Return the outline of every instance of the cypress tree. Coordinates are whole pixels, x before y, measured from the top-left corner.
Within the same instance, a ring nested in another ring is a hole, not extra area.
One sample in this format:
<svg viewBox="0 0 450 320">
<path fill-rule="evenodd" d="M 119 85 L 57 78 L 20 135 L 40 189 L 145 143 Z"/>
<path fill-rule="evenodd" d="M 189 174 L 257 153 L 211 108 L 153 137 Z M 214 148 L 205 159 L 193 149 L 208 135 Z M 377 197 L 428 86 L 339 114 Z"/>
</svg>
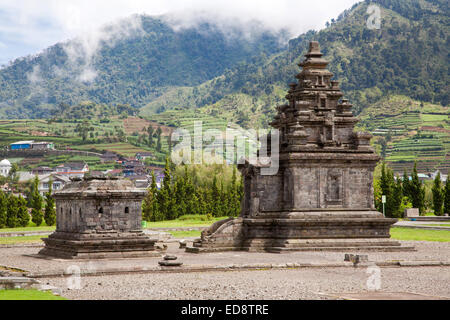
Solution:
<svg viewBox="0 0 450 320">
<path fill-rule="evenodd" d="M 404 196 L 410 198 L 410 182 L 409 177 L 405 168 L 403 175 L 403 179 L 402 184 L 403 189 L 402 191 Z"/>
<path fill-rule="evenodd" d="M 450 176 L 447 176 L 446 183 L 444 189 L 444 213 L 449 214 L 450 214 Z"/>
<path fill-rule="evenodd" d="M 215 217 L 220 217 L 220 203 L 221 199 L 220 198 L 220 194 L 217 181 L 217 177 L 218 176 L 214 175 L 211 192 L 211 214 Z"/>
<path fill-rule="evenodd" d="M 149 147 L 152 147 L 153 145 L 153 138 L 154 130 L 152 126 L 149 126 L 147 130 L 148 134 L 148 143 Z"/>
<path fill-rule="evenodd" d="M 13 194 L 9 195 L 9 196 L 7 200 L 7 221 L 6 225 L 10 228 L 14 228 L 18 227 L 18 209 L 17 196 L 16 198 Z"/>
<path fill-rule="evenodd" d="M 27 227 L 28 225 L 30 220 L 30 216 L 28 212 L 27 201 L 21 196 L 19 196 L 18 201 L 18 214 L 17 212 L 18 220 L 18 225 L 22 227 Z"/>
<path fill-rule="evenodd" d="M 176 211 L 176 200 L 173 193 L 172 179 L 171 176 L 170 161 L 168 157 L 166 157 L 166 161 L 164 173 L 164 178 L 162 187 L 158 195 L 158 205 L 161 211 L 163 219 L 173 220 L 177 218 L 178 214 Z"/>
<path fill-rule="evenodd" d="M 199 200 L 196 194 L 196 191 L 194 185 L 193 185 L 191 177 L 188 172 L 188 167 L 186 166 L 184 167 L 185 173 L 185 184 L 186 206 L 186 214 L 189 215 L 195 215 L 199 214 Z"/>
<path fill-rule="evenodd" d="M 385 209 L 386 216 L 390 216 L 391 211 L 391 207 L 389 204 L 390 200 L 391 202 L 392 190 L 392 186 L 391 182 L 389 178 L 388 168 L 386 168 L 386 166 L 384 162 L 383 161 L 381 172 L 380 184 L 381 194 L 382 196 L 386 196 L 386 200 Z M 380 202 L 378 210 L 382 212 L 382 203 Z"/>
<path fill-rule="evenodd" d="M 7 198 L 5 194 L 1 189 L 0 192 L 0 228 L 5 228 L 7 225 Z"/>
<path fill-rule="evenodd" d="M 440 172 L 439 171 L 434 180 L 434 181 L 432 189 L 433 201 L 433 207 L 434 213 L 437 217 L 438 216 L 444 215 L 443 214 L 444 194 L 442 189 Z"/>
<path fill-rule="evenodd" d="M 150 187 L 149 187 L 147 195 L 143 202 L 143 219 L 147 221 L 153 221 L 151 222 L 159 221 L 163 220 L 160 213 L 158 209 L 158 201 L 157 203 L 158 191 L 156 181 L 156 179 L 153 170 L 152 172 L 152 181 Z"/>
<path fill-rule="evenodd" d="M 235 166 L 233 169 L 232 182 L 231 182 L 230 203 L 230 210 L 231 208 L 230 216 L 235 217 L 239 216 L 240 215 L 241 207 L 240 194 L 240 190 L 241 186 L 238 184 L 237 179 L 237 170 Z"/>
<path fill-rule="evenodd" d="M 221 182 L 220 195 L 219 208 L 218 217 L 222 217 L 226 216 L 227 197 L 227 192 L 225 191 L 223 179 Z"/>
<path fill-rule="evenodd" d="M 413 171 L 412 178 L 410 185 L 410 191 L 411 201 L 414 208 L 418 208 L 420 213 L 423 214 L 425 211 L 425 189 L 422 183 L 419 179 L 417 169 L 417 163 L 416 161 L 414 167 Z"/>
<path fill-rule="evenodd" d="M 42 198 L 38 190 L 39 183 L 39 179 L 37 175 L 34 180 L 33 184 L 32 205 L 32 211 L 31 213 L 32 217 L 32 221 L 37 225 L 35 226 L 39 226 L 41 225 L 43 220 L 42 207 Z"/>
<path fill-rule="evenodd" d="M 56 216 L 55 201 L 52 196 L 52 188 L 53 182 L 51 179 L 49 182 L 49 191 L 46 193 L 45 198 L 45 204 L 44 219 L 47 226 L 51 226 L 55 225 L 56 221 Z"/>
<path fill-rule="evenodd" d="M 402 180 L 398 176 L 396 180 L 396 181 L 393 185 L 392 206 L 392 216 L 398 218 L 402 216 L 404 212 L 401 212 L 401 209 L 403 197 L 403 193 Z"/>
</svg>

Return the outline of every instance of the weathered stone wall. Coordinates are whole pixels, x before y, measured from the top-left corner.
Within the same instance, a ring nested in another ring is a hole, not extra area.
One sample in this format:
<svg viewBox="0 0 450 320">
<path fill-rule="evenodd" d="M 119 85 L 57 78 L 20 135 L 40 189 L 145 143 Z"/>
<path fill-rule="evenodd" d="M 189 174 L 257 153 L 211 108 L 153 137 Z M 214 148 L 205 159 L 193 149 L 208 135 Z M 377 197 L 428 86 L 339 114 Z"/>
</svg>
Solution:
<svg viewBox="0 0 450 320">
<path fill-rule="evenodd" d="M 282 181 L 282 176 L 278 175 L 272 176 L 258 176 L 257 190 L 257 194 L 260 199 L 259 204 L 259 211 L 263 212 L 272 211 L 278 211 L 282 209 L 283 192 Z"/>
<path fill-rule="evenodd" d="M 122 199 L 110 199 L 98 200 L 94 199 L 78 200 L 67 200 L 65 199 L 56 201 L 57 213 L 57 231 L 64 232 L 72 232 L 101 231 L 115 230 L 123 232 L 140 229 L 142 220 L 141 211 L 141 201 Z"/>
</svg>

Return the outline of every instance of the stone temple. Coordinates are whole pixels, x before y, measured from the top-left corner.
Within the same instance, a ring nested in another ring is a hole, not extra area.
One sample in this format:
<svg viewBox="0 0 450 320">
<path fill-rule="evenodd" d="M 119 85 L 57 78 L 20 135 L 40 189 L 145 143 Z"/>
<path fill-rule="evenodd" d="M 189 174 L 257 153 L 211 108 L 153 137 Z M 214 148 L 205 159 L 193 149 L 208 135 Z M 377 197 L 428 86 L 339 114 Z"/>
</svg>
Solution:
<svg viewBox="0 0 450 320">
<path fill-rule="evenodd" d="M 57 226 L 56 232 L 50 235 L 48 239 L 43 239 L 46 247 L 39 252 L 40 255 L 69 259 L 133 258 L 137 257 L 160 256 L 154 245 L 157 240 L 150 239 L 143 233 L 141 224 L 142 218 L 141 206 L 146 191 L 136 189 L 131 181 L 103 177 L 86 177 L 68 184 L 61 190 L 54 194 L 56 204 Z"/>
<path fill-rule="evenodd" d="M 338 81 L 332 81 L 333 74 L 327 70 L 328 62 L 323 59 L 318 42 L 311 42 L 306 58 L 299 66 L 304 69 L 297 75 L 298 83 L 291 84 L 287 97 L 290 103 L 277 107 L 278 113 L 271 125 L 280 131 L 279 160 L 279 170 L 277 175 L 261 175 L 262 165 L 247 163 L 239 167 L 244 179 L 245 194 L 240 217 L 217 222 L 203 232 L 202 237 L 186 250 L 192 252 L 208 252 L 228 250 L 239 250 L 281 252 L 293 250 L 332 250 L 367 249 L 388 251 L 405 250 L 415 250 L 411 247 L 402 247 L 399 242 L 390 239 L 390 227 L 398 220 L 386 218 L 374 208 L 373 183 L 373 171 L 380 159 L 370 144 L 371 134 L 363 132 L 354 132 L 354 126 L 358 121 L 351 112 L 352 106 L 343 96 Z"/>
</svg>

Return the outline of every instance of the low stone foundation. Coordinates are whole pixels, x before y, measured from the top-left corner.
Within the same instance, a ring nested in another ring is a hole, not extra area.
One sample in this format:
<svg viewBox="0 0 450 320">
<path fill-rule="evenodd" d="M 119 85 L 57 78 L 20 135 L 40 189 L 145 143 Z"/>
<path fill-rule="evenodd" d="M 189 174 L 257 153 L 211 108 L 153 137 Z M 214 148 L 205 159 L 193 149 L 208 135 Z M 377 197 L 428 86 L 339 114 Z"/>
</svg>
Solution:
<svg viewBox="0 0 450 320">
<path fill-rule="evenodd" d="M 155 249 L 155 244 L 158 240 L 149 238 L 141 231 L 127 233 L 107 232 L 83 235 L 84 234 L 57 232 L 49 236 L 49 238 L 43 239 L 46 247 L 38 253 L 41 255 L 65 259 L 90 259 L 123 258 L 156 257 L 162 255 Z"/>
<path fill-rule="evenodd" d="M 276 253 L 294 251 L 327 251 L 362 250 L 395 251 L 414 251 L 414 247 L 403 247 L 399 242 L 390 239 L 390 227 L 398 220 L 384 218 L 381 214 L 375 211 L 355 212 L 347 214 L 334 212 L 332 217 L 323 212 L 319 213 L 313 212 L 284 213 L 285 218 L 267 218 L 251 219 L 241 218 L 219 221 L 203 232 L 201 239 L 196 240 L 192 247 L 187 247 L 186 251 L 192 253 L 230 251 L 263 251 Z"/>
</svg>

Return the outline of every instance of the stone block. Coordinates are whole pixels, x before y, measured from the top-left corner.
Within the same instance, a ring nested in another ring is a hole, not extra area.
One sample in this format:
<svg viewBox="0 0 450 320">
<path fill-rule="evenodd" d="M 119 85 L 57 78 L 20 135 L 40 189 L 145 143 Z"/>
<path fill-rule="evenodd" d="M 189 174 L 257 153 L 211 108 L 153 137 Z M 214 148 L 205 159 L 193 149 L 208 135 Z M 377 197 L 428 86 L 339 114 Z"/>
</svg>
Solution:
<svg viewBox="0 0 450 320">
<path fill-rule="evenodd" d="M 417 208 L 411 208 L 409 209 L 405 209 L 404 214 L 404 218 L 410 218 L 419 217 L 420 215 L 419 209 Z"/>
</svg>

